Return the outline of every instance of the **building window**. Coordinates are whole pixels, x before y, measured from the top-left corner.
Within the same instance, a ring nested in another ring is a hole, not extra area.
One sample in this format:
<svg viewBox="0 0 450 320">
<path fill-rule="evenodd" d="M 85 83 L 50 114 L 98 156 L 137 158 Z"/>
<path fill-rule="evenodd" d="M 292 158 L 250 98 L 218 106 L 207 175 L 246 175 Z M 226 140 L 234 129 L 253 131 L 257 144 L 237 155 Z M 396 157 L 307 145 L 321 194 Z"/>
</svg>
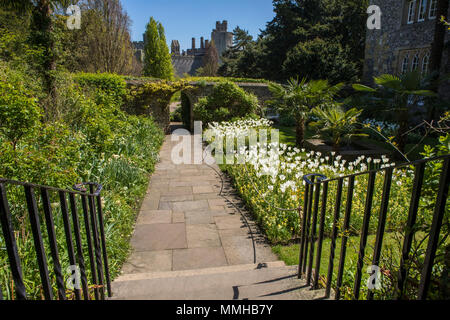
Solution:
<svg viewBox="0 0 450 320">
<path fill-rule="evenodd" d="M 423 57 L 422 64 L 422 74 L 424 74 L 428 73 L 429 65 L 430 61 L 430 57 L 429 54 L 427 54 Z"/>
<path fill-rule="evenodd" d="M 420 0 L 419 10 L 418 19 L 419 22 L 424 21 L 425 19 L 426 14 L 427 10 L 427 0 Z"/>
<path fill-rule="evenodd" d="M 414 22 L 415 12 L 416 4 L 416 0 L 412 0 L 414 1 L 409 1 L 408 11 L 408 15 L 407 22 L 408 24 L 412 24 Z"/>
<path fill-rule="evenodd" d="M 435 19 L 437 15 L 437 0 L 431 0 L 430 5 L 429 15 L 429 19 Z"/>
<path fill-rule="evenodd" d="M 401 73 L 405 74 L 408 70 L 409 62 L 409 57 L 410 56 L 406 55 L 403 60 L 401 69 Z"/>
<path fill-rule="evenodd" d="M 412 62 L 412 69 L 411 67 L 412 71 L 413 71 L 417 70 L 419 65 L 419 56 L 420 55 L 416 54 L 413 59 Z"/>
</svg>

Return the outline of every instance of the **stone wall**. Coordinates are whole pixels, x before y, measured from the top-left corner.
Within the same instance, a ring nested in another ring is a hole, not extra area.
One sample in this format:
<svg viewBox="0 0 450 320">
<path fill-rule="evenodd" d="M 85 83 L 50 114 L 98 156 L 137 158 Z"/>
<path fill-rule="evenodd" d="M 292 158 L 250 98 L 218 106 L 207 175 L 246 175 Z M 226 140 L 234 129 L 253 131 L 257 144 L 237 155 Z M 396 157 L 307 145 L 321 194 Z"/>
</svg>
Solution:
<svg viewBox="0 0 450 320">
<path fill-rule="evenodd" d="M 429 54 L 434 36 L 434 31 L 436 19 L 428 19 L 429 10 L 427 10 L 427 19 L 422 22 L 418 22 L 416 17 L 413 24 L 406 24 L 405 7 L 409 1 L 405 0 L 370 0 L 370 4 L 379 6 L 382 12 L 381 23 L 381 30 L 368 30 L 366 39 L 365 62 L 363 80 L 366 84 L 373 84 L 373 77 L 386 73 L 393 74 L 399 74 L 401 70 L 401 66 L 403 58 L 406 54 L 419 54 L 420 68 L 424 55 Z M 448 48 L 443 58 L 442 72 L 450 72 Z M 446 42 L 450 41 L 450 33 L 447 33 Z M 447 86 L 447 90 L 442 88 L 446 92 L 450 91 Z M 409 69 L 411 68 L 411 64 L 409 64 Z"/>
<path fill-rule="evenodd" d="M 139 95 L 134 97 L 129 100 L 127 104 L 126 111 L 131 114 L 152 116 L 156 124 L 160 126 L 168 134 L 170 127 L 170 101 L 173 95 L 174 94 L 170 94 L 164 95 Z M 135 80 L 127 80 L 127 86 L 129 89 L 132 88 L 138 89 L 139 87 L 144 85 L 147 81 Z"/>
</svg>

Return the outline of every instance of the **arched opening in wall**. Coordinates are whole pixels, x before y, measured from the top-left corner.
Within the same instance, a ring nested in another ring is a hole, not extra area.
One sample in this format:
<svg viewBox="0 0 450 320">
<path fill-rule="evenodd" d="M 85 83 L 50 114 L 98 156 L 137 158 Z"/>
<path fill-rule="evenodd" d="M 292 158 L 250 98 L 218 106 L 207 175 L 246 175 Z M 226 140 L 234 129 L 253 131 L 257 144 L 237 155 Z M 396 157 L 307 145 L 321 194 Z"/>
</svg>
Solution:
<svg viewBox="0 0 450 320">
<path fill-rule="evenodd" d="M 190 128 L 191 122 L 191 102 L 188 96 L 185 92 L 181 91 L 181 121 L 186 128 Z"/>
</svg>

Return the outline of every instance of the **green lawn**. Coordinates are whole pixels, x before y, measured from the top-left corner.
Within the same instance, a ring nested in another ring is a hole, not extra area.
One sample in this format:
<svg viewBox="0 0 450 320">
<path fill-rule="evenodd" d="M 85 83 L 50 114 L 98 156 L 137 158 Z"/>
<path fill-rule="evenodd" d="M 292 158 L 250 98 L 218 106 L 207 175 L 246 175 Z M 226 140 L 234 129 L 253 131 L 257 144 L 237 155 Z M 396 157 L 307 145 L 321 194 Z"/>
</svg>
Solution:
<svg viewBox="0 0 450 320">
<path fill-rule="evenodd" d="M 352 284 L 353 280 L 353 276 L 356 270 L 357 263 L 359 252 L 359 244 L 360 238 L 357 236 L 348 238 L 344 271 L 344 284 L 346 277 Z M 299 244 L 289 245 L 290 246 L 277 245 L 272 247 L 272 251 L 283 261 L 288 265 L 298 265 L 299 261 Z M 329 260 L 330 254 L 331 239 L 327 238 L 323 242 L 320 269 L 320 275 L 324 280 L 328 273 Z M 364 260 L 363 275 L 362 283 L 364 284 L 368 276 L 365 269 L 371 265 L 373 249 L 375 243 L 376 237 L 375 235 L 370 235 L 367 241 L 366 252 L 366 256 Z M 335 257 L 334 261 L 333 284 L 335 281 L 337 276 L 340 258 L 341 238 L 338 238 L 336 242 Z M 386 234 L 384 238 L 383 248 L 390 247 L 396 247 L 396 241 L 393 235 Z M 315 270 L 317 248 L 316 244 L 313 261 L 313 267 Z M 310 248 L 308 245 L 308 258 Z"/>
</svg>

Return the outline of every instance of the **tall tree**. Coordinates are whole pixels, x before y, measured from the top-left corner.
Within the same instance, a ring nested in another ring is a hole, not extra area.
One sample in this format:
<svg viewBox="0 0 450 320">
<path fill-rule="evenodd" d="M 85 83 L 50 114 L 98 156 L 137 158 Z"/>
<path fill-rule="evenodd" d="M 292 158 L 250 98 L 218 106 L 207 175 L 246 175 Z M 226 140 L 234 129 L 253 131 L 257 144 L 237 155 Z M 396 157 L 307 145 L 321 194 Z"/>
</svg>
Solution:
<svg viewBox="0 0 450 320">
<path fill-rule="evenodd" d="M 253 36 L 251 36 L 247 30 L 241 29 L 238 25 L 233 31 L 233 45 L 232 50 L 243 50 L 247 48 L 253 41 Z"/>
<path fill-rule="evenodd" d="M 206 49 L 206 53 L 204 57 L 203 58 L 203 65 L 202 69 L 201 76 L 210 76 L 212 77 L 217 76 L 217 72 L 219 67 L 219 55 L 216 47 L 214 41 L 211 41 L 208 45 Z"/>
<path fill-rule="evenodd" d="M 167 45 L 163 26 L 152 17 L 147 25 L 144 37 L 145 44 L 144 55 L 144 75 L 147 76 L 169 80 L 173 78 L 174 73 L 168 46 Z"/>
<path fill-rule="evenodd" d="M 130 18 L 124 10 L 119 0 L 85 0 L 82 6 L 82 21 L 81 30 L 75 30 L 68 32 L 69 36 L 76 38 L 74 42 L 77 47 L 83 49 L 78 59 L 79 65 L 77 66 L 78 70 L 92 72 L 106 72 L 122 74 L 129 74 L 133 67 L 133 57 L 134 57 L 130 33 Z"/>
<path fill-rule="evenodd" d="M 321 79 L 326 78 L 335 83 L 342 81 L 356 80 L 362 73 L 363 65 L 368 0 L 273 0 L 275 16 L 268 24 L 256 42 L 250 42 L 242 52 L 236 51 L 228 51 L 224 58 L 225 65 L 221 66 L 220 73 L 227 76 L 262 77 L 273 80 L 283 81 L 289 78 L 298 76 L 313 79 Z M 239 68 L 245 71 L 244 75 Z"/>
<path fill-rule="evenodd" d="M 52 96 L 55 94 L 55 83 L 54 74 L 56 70 L 56 59 L 54 50 L 55 46 L 55 41 L 53 33 L 53 28 L 52 13 L 59 8 L 63 7 L 67 7 L 71 4 L 75 4 L 79 0 L 1 0 L 0 5 L 3 7 L 14 10 L 21 13 L 32 11 L 33 15 L 33 22 L 32 26 L 33 30 L 33 40 L 35 44 L 44 48 L 45 48 L 44 75 L 46 85 L 48 93 Z"/>
</svg>

